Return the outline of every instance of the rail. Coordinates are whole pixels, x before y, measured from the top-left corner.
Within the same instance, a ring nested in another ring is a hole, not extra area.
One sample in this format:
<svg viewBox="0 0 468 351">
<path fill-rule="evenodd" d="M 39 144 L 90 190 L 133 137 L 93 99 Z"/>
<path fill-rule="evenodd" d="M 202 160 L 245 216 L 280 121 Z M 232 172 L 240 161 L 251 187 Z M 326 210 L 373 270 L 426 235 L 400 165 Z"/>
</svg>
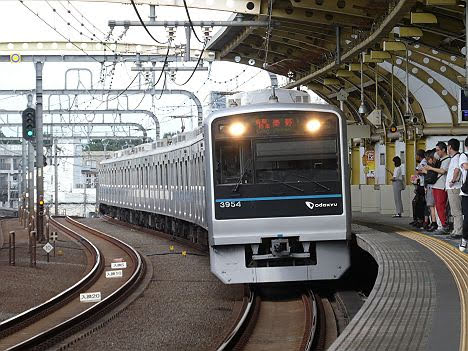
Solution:
<svg viewBox="0 0 468 351">
<path fill-rule="evenodd" d="M 233 327 L 218 347 L 216 351 L 248 349 L 253 349 L 258 347 L 258 339 L 253 336 L 255 328 L 264 329 L 271 328 L 274 330 L 275 326 L 269 323 L 263 326 L 259 315 L 262 303 L 265 303 L 255 291 L 251 287 L 249 290 L 249 297 L 245 299 L 240 313 Z M 300 298 L 291 299 L 292 302 L 297 303 L 302 300 L 303 310 L 303 334 L 298 333 L 299 337 L 297 338 L 292 337 L 287 346 L 278 344 L 278 348 L 297 349 L 304 351 L 309 351 L 316 345 L 320 336 L 317 332 L 318 328 L 318 313 L 317 300 L 314 294 L 310 289 L 301 294 Z M 280 300 L 278 301 L 269 301 L 269 303 L 276 304 L 285 303 Z M 261 342 L 264 342 L 264 334 L 259 332 Z M 286 319 L 284 323 L 278 323 L 279 326 L 290 324 Z M 269 343 L 273 341 L 266 338 Z M 276 349 L 271 344 L 272 350 Z M 283 307 L 277 306 L 279 310 Z"/>
<path fill-rule="evenodd" d="M 94 259 L 94 264 L 90 271 L 79 281 L 67 289 L 41 304 L 27 310 L 0 323 L 0 338 L 7 336 L 21 328 L 31 324 L 39 318 L 57 309 L 80 291 L 87 288 L 88 285 L 93 282 L 99 272 L 102 271 L 104 263 L 102 261 L 100 252 L 96 246 L 87 239 L 80 235 L 70 230 L 56 221 L 55 219 L 51 218 L 50 222 L 55 226 L 80 242 L 90 253 Z"/>
<path fill-rule="evenodd" d="M 135 249 L 118 239 L 87 226 L 67 216 L 66 222 L 92 235 L 100 238 L 118 247 L 126 253 L 132 261 L 133 271 L 130 277 L 122 284 L 105 298 L 79 313 L 56 324 L 50 326 L 26 340 L 20 341 L 8 349 L 10 350 L 27 349 L 43 345 L 51 346 L 63 338 L 72 334 L 109 311 L 128 296 L 136 287 L 143 276 L 145 271 L 145 265 L 140 255 Z M 84 245 L 93 249 L 92 253 L 96 258 L 94 266 L 89 273 L 77 283 L 68 289 L 42 304 L 31 309 L 0 324 L 4 330 L 13 331 L 25 326 L 27 320 L 27 326 L 40 321 L 42 317 L 66 307 L 68 302 L 77 296 L 79 292 L 87 291 L 98 280 L 103 277 L 104 263 L 103 254 L 91 241 L 59 222 L 55 218 L 51 218 L 51 223 L 59 229 L 75 238 L 79 239 Z"/>
</svg>

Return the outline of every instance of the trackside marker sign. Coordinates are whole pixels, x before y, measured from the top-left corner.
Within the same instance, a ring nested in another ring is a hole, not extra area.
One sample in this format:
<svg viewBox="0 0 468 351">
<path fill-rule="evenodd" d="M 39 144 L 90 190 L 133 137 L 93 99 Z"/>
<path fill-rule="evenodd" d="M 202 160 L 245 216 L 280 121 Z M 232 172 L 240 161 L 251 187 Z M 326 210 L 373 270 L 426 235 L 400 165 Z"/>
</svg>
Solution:
<svg viewBox="0 0 468 351">
<path fill-rule="evenodd" d="M 97 302 L 101 301 L 101 292 L 91 292 L 89 293 L 81 293 L 80 296 L 80 302 Z"/>
<path fill-rule="evenodd" d="M 127 268 L 127 263 L 125 262 L 112 262 L 111 265 L 111 269 L 122 269 Z"/>
<path fill-rule="evenodd" d="M 106 276 L 106 278 L 119 278 L 123 277 L 123 271 L 121 270 L 114 270 L 112 271 L 107 271 L 105 272 Z"/>
</svg>

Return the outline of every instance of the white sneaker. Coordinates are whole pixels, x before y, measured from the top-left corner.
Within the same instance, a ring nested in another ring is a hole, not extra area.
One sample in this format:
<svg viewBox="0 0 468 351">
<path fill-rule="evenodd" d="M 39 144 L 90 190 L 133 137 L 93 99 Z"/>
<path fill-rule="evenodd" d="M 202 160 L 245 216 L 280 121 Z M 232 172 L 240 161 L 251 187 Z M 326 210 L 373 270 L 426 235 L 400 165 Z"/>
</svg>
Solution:
<svg viewBox="0 0 468 351">
<path fill-rule="evenodd" d="M 459 249 L 461 252 L 465 252 L 467 248 L 468 241 L 462 238 L 461 241 L 460 246 L 459 244 Z"/>
</svg>

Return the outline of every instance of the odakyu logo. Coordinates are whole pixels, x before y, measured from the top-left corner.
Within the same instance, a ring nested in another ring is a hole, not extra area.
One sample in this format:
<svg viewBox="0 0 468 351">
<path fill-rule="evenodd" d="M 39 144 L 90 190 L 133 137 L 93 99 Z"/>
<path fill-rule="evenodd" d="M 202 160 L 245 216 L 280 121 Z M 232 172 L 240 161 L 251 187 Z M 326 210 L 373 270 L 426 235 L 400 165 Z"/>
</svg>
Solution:
<svg viewBox="0 0 468 351">
<path fill-rule="evenodd" d="M 307 201 L 305 203 L 307 207 L 313 210 L 316 208 L 323 208 L 338 207 L 338 203 L 315 203 Z"/>
</svg>

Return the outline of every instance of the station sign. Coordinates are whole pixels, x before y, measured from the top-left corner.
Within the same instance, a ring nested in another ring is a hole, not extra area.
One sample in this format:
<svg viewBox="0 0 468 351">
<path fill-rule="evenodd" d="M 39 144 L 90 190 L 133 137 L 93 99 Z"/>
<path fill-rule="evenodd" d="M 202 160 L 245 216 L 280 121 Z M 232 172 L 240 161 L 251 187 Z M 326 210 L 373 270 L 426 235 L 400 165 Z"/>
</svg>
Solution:
<svg viewBox="0 0 468 351">
<path fill-rule="evenodd" d="M 81 293 L 80 296 L 80 302 L 97 302 L 101 301 L 101 292 L 91 292 L 89 293 Z"/>
</svg>

